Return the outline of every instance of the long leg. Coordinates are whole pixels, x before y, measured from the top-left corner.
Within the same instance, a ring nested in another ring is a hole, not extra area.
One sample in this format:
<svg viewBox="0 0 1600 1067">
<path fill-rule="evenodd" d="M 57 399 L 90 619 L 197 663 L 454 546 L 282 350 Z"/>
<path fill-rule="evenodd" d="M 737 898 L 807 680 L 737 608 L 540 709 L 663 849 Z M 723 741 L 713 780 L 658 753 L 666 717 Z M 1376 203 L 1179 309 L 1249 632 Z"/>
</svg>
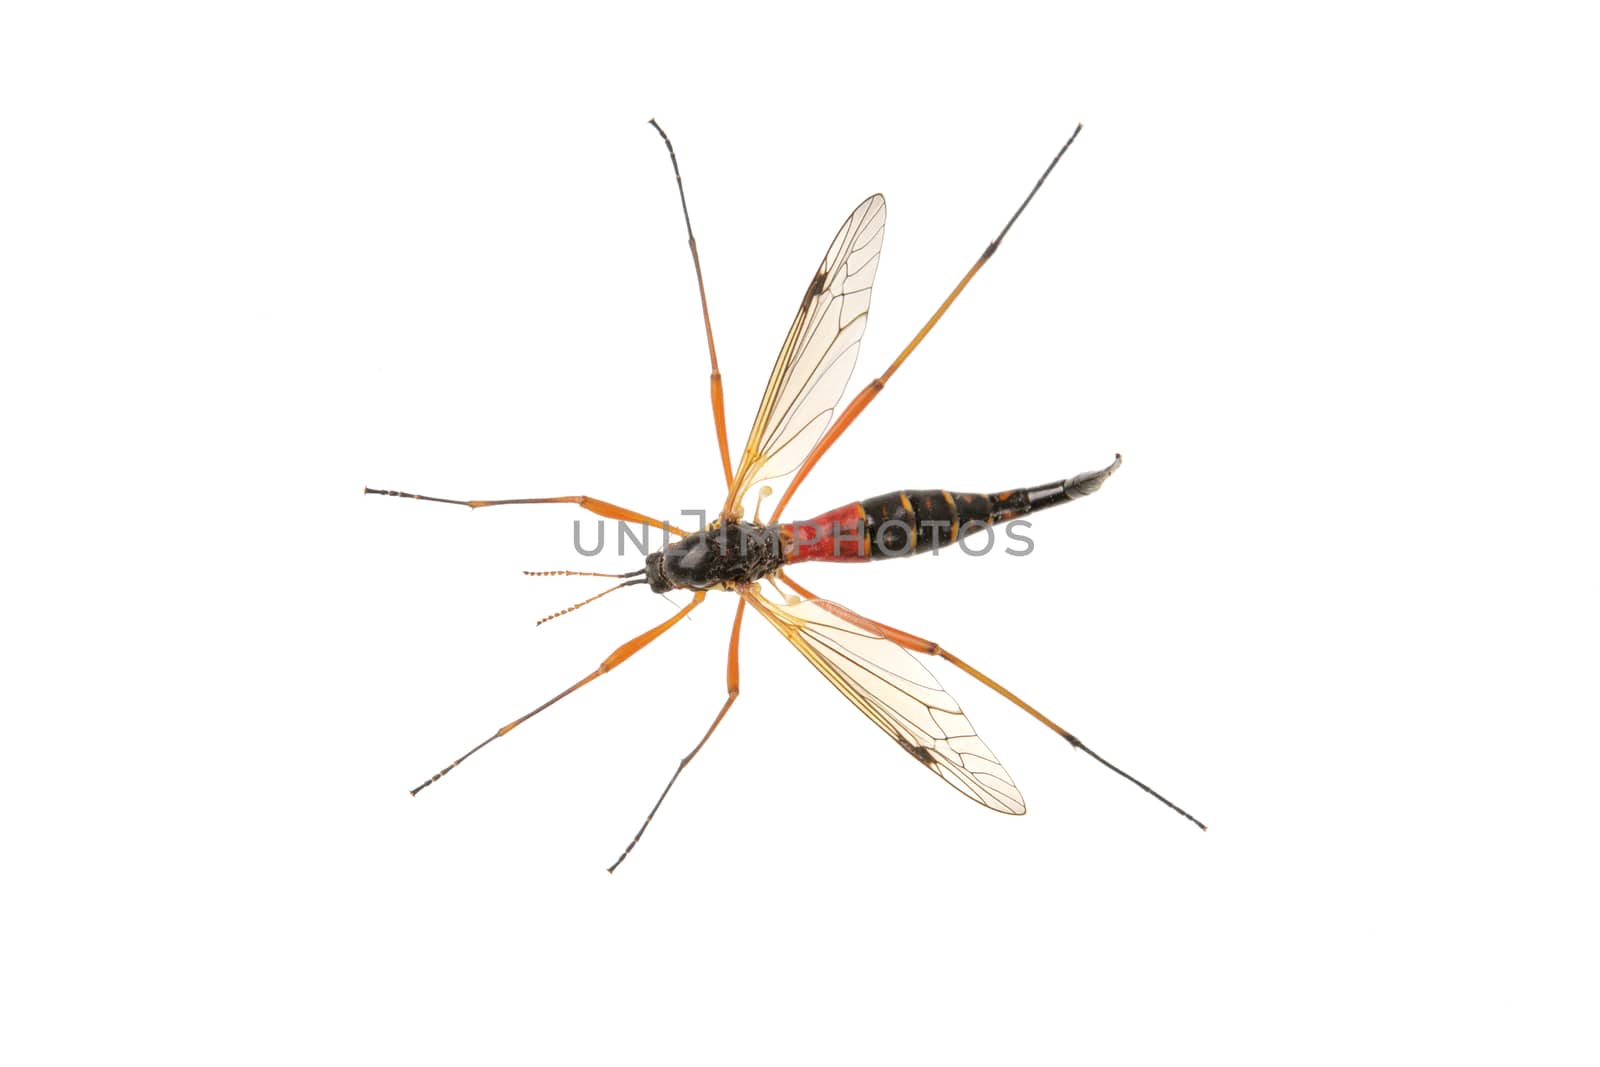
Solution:
<svg viewBox="0 0 1600 1067">
<path fill-rule="evenodd" d="M 730 639 L 727 670 L 727 698 L 703 737 L 690 753 L 684 757 L 638 831 L 619 857 L 607 870 L 611 874 L 622 863 L 637 844 L 655 816 L 679 776 L 708 741 L 731 707 L 739 693 L 738 645 L 745 602 L 741 597 L 734 619 Z"/>
<path fill-rule="evenodd" d="M 716 353 L 706 294 L 700 262 L 687 206 L 682 177 L 671 141 L 657 121 L 651 118 L 650 123 L 662 138 L 668 150 L 677 184 L 688 236 L 688 241 L 695 270 L 711 364 L 710 383 L 711 402 L 720 455 L 727 485 L 731 488 L 733 476 L 726 427 L 722 383 Z"/>
<path fill-rule="evenodd" d="M 889 379 L 920 344 L 970 282 L 995 253 L 1005 237 L 1081 130 L 1081 123 L 1058 152 L 1030 192 L 994 241 L 990 243 L 925 324 L 883 373 L 863 388 L 834 420 L 825 434 L 813 448 L 796 472 L 768 521 L 776 522 L 787 503 L 815 465 L 866 407 L 883 389 Z"/>
<path fill-rule="evenodd" d="M 706 595 L 704 591 L 696 591 L 690 603 L 664 622 L 640 634 L 621 645 L 603 660 L 598 668 L 574 684 L 539 706 L 504 726 L 410 792 L 414 796 L 423 789 L 438 781 L 466 759 L 495 740 L 507 734 L 524 722 L 622 663 L 671 628 L 702 603 Z"/>
<path fill-rule="evenodd" d="M 385 489 L 373 489 L 369 487 L 364 489 L 365 494 L 382 495 L 465 506 L 474 509 L 500 505 L 570 503 L 605 517 L 627 522 L 637 522 L 650 526 L 665 529 L 680 537 L 689 536 L 686 532 L 664 521 L 585 495 L 564 496 L 548 498 L 530 498 L 495 500 L 458 500 Z"/>
<path fill-rule="evenodd" d="M 995 681 L 932 641 L 873 620 L 866 620 L 882 631 L 885 637 L 911 651 L 940 657 L 973 677 L 1022 709 L 1077 748 L 1101 764 L 1145 791 L 1204 830 L 1207 825 L 1144 783 L 1098 755 L 1074 735 Z M 781 571 L 776 576 L 800 595 L 809 599 L 816 599 L 815 595 L 798 584 Z"/>
</svg>

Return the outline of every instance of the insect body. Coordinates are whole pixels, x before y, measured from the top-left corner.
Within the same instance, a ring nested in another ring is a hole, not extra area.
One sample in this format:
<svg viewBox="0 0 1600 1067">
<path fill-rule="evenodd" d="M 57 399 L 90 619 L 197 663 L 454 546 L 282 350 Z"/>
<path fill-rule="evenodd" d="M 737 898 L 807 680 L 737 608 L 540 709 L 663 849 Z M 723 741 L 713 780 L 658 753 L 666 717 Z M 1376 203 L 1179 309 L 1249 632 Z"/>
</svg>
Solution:
<svg viewBox="0 0 1600 1067">
<path fill-rule="evenodd" d="M 788 576 L 786 567 L 807 562 L 861 562 L 933 551 L 1001 522 L 1084 497 L 1098 489 L 1121 463 L 1052 483 L 994 494 L 906 491 L 867 498 L 801 521 L 779 521 L 790 498 L 818 461 L 880 392 L 996 250 L 1075 138 L 1075 130 L 1006 225 L 899 356 L 844 407 L 838 410 L 861 344 L 883 241 L 887 205 L 881 196 L 868 197 L 845 221 L 811 279 L 778 355 L 737 468 L 729 451 L 719 369 L 698 255 L 675 153 L 658 125 L 671 157 L 699 287 L 711 366 L 711 403 L 727 494 L 716 519 L 703 531 L 688 532 L 637 511 L 584 495 L 496 500 L 457 500 L 386 490 L 365 491 L 477 508 L 511 504 L 573 504 L 604 517 L 656 526 L 677 537 L 604 594 L 632 585 L 691 592 L 690 602 L 665 621 L 621 644 L 598 667 L 551 699 L 504 726 L 415 789 L 414 796 L 489 743 L 626 661 L 701 606 L 709 591 L 729 591 L 737 597 L 728 655 L 727 698 L 701 740 L 684 759 L 612 871 L 638 843 L 678 777 L 705 745 L 740 694 L 738 648 L 745 607 L 766 619 L 830 682 L 911 756 L 966 796 L 997 811 L 1019 815 L 1026 810 L 1019 790 L 956 703 L 911 653 L 942 658 L 1018 706 L 1073 745 L 1204 828 L 1204 824 L 1102 758 L 1037 709 L 937 643 L 815 596 Z M 765 524 L 759 520 L 759 503 L 782 490 Z"/>
<path fill-rule="evenodd" d="M 810 561 L 859 562 L 910 555 L 946 548 L 970 534 L 1095 492 L 1121 464 L 1120 456 L 1107 468 L 1049 484 L 994 494 L 953 493 L 941 490 L 888 493 L 840 507 L 813 519 L 786 525 L 786 564 Z"/>
<path fill-rule="evenodd" d="M 1092 493 L 1121 465 L 1120 455 L 1108 468 L 1045 485 L 993 494 L 953 493 L 941 490 L 889 493 L 848 504 L 813 519 L 784 524 L 720 523 L 674 543 L 646 557 L 644 573 L 652 591 L 730 589 L 763 580 L 787 565 L 805 562 L 860 562 L 904 556 L 946 548 L 973 533 Z"/>
</svg>

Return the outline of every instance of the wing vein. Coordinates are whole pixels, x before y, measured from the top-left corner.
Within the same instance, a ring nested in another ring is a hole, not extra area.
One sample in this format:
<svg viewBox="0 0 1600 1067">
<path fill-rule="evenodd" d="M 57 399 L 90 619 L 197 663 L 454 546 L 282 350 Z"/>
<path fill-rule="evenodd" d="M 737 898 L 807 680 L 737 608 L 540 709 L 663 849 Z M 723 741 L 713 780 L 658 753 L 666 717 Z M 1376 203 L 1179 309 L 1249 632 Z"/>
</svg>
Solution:
<svg viewBox="0 0 1600 1067">
<path fill-rule="evenodd" d="M 839 230 L 812 279 L 784 341 L 766 387 L 722 512 L 728 516 L 742 516 L 751 503 L 751 495 L 766 485 L 780 490 L 779 482 L 798 469 L 831 422 L 855 364 L 868 317 L 872 286 L 880 260 L 886 213 L 884 198 L 875 195 L 859 205 Z"/>
<path fill-rule="evenodd" d="M 957 704 L 921 663 L 858 616 L 827 601 L 811 600 L 781 603 L 767 600 L 755 586 L 741 591 L 747 602 L 789 640 L 824 677 L 908 753 L 964 795 L 993 810 L 1019 815 L 1026 810 L 1019 790 Z"/>
</svg>

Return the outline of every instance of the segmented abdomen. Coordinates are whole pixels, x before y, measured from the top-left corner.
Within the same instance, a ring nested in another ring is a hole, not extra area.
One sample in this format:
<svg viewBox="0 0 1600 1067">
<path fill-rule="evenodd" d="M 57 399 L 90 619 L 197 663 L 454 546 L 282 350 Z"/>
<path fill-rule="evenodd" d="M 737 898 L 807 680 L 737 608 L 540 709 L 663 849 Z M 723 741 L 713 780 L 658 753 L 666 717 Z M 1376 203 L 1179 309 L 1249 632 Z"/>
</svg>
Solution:
<svg viewBox="0 0 1600 1067">
<path fill-rule="evenodd" d="M 916 490 L 885 494 L 849 504 L 813 518 L 783 525 L 785 563 L 809 561 L 858 562 L 899 557 L 950 547 L 959 539 L 984 528 L 1085 496 L 1097 490 L 1121 463 L 1120 454 L 1108 468 L 1039 486 L 991 494 L 955 493 L 942 490 Z"/>
</svg>

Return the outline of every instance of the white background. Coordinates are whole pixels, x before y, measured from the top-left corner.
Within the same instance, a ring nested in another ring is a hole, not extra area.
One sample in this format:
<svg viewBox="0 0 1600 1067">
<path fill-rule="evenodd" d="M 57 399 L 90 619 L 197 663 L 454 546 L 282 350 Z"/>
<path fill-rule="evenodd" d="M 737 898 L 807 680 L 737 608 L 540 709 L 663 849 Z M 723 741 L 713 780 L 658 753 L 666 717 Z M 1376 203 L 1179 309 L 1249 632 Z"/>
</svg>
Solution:
<svg viewBox="0 0 1600 1067">
<path fill-rule="evenodd" d="M 1595 501 L 1596 79 L 1577 5 L 1339 5 L 1316 17 L 1275 4 L 715 8 L 325 4 L 9 6 L 0 28 L 6 589 L 3 807 L 5 1032 L 15 1062 L 962 1063 L 1592 1062 L 1595 1052 Z M 1203 835 L 952 668 L 933 665 L 1024 789 L 1028 818 L 994 816 L 916 768 L 754 616 L 745 623 L 743 696 L 626 865 L 604 873 L 720 702 L 731 598 L 719 595 L 659 643 L 412 800 L 407 788 L 673 610 L 637 588 L 535 631 L 534 620 L 600 587 L 600 580 L 520 577 L 519 570 L 578 566 L 568 508 L 461 509 L 361 495 L 364 484 L 460 497 L 589 493 L 654 512 L 719 503 L 698 310 L 670 169 L 650 116 L 675 138 L 699 235 L 737 445 L 803 287 L 839 221 L 869 192 L 889 197 L 888 237 L 857 385 L 883 367 L 992 237 L 1078 120 L 1087 128 L 987 270 L 795 499 L 794 518 L 893 488 L 1004 489 L 1127 459 L 1100 496 L 1038 518 L 1031 557 L 939 558 L 796 574 L 821 593 L 944 642 L 1212 824 Z"/>
</svg>

